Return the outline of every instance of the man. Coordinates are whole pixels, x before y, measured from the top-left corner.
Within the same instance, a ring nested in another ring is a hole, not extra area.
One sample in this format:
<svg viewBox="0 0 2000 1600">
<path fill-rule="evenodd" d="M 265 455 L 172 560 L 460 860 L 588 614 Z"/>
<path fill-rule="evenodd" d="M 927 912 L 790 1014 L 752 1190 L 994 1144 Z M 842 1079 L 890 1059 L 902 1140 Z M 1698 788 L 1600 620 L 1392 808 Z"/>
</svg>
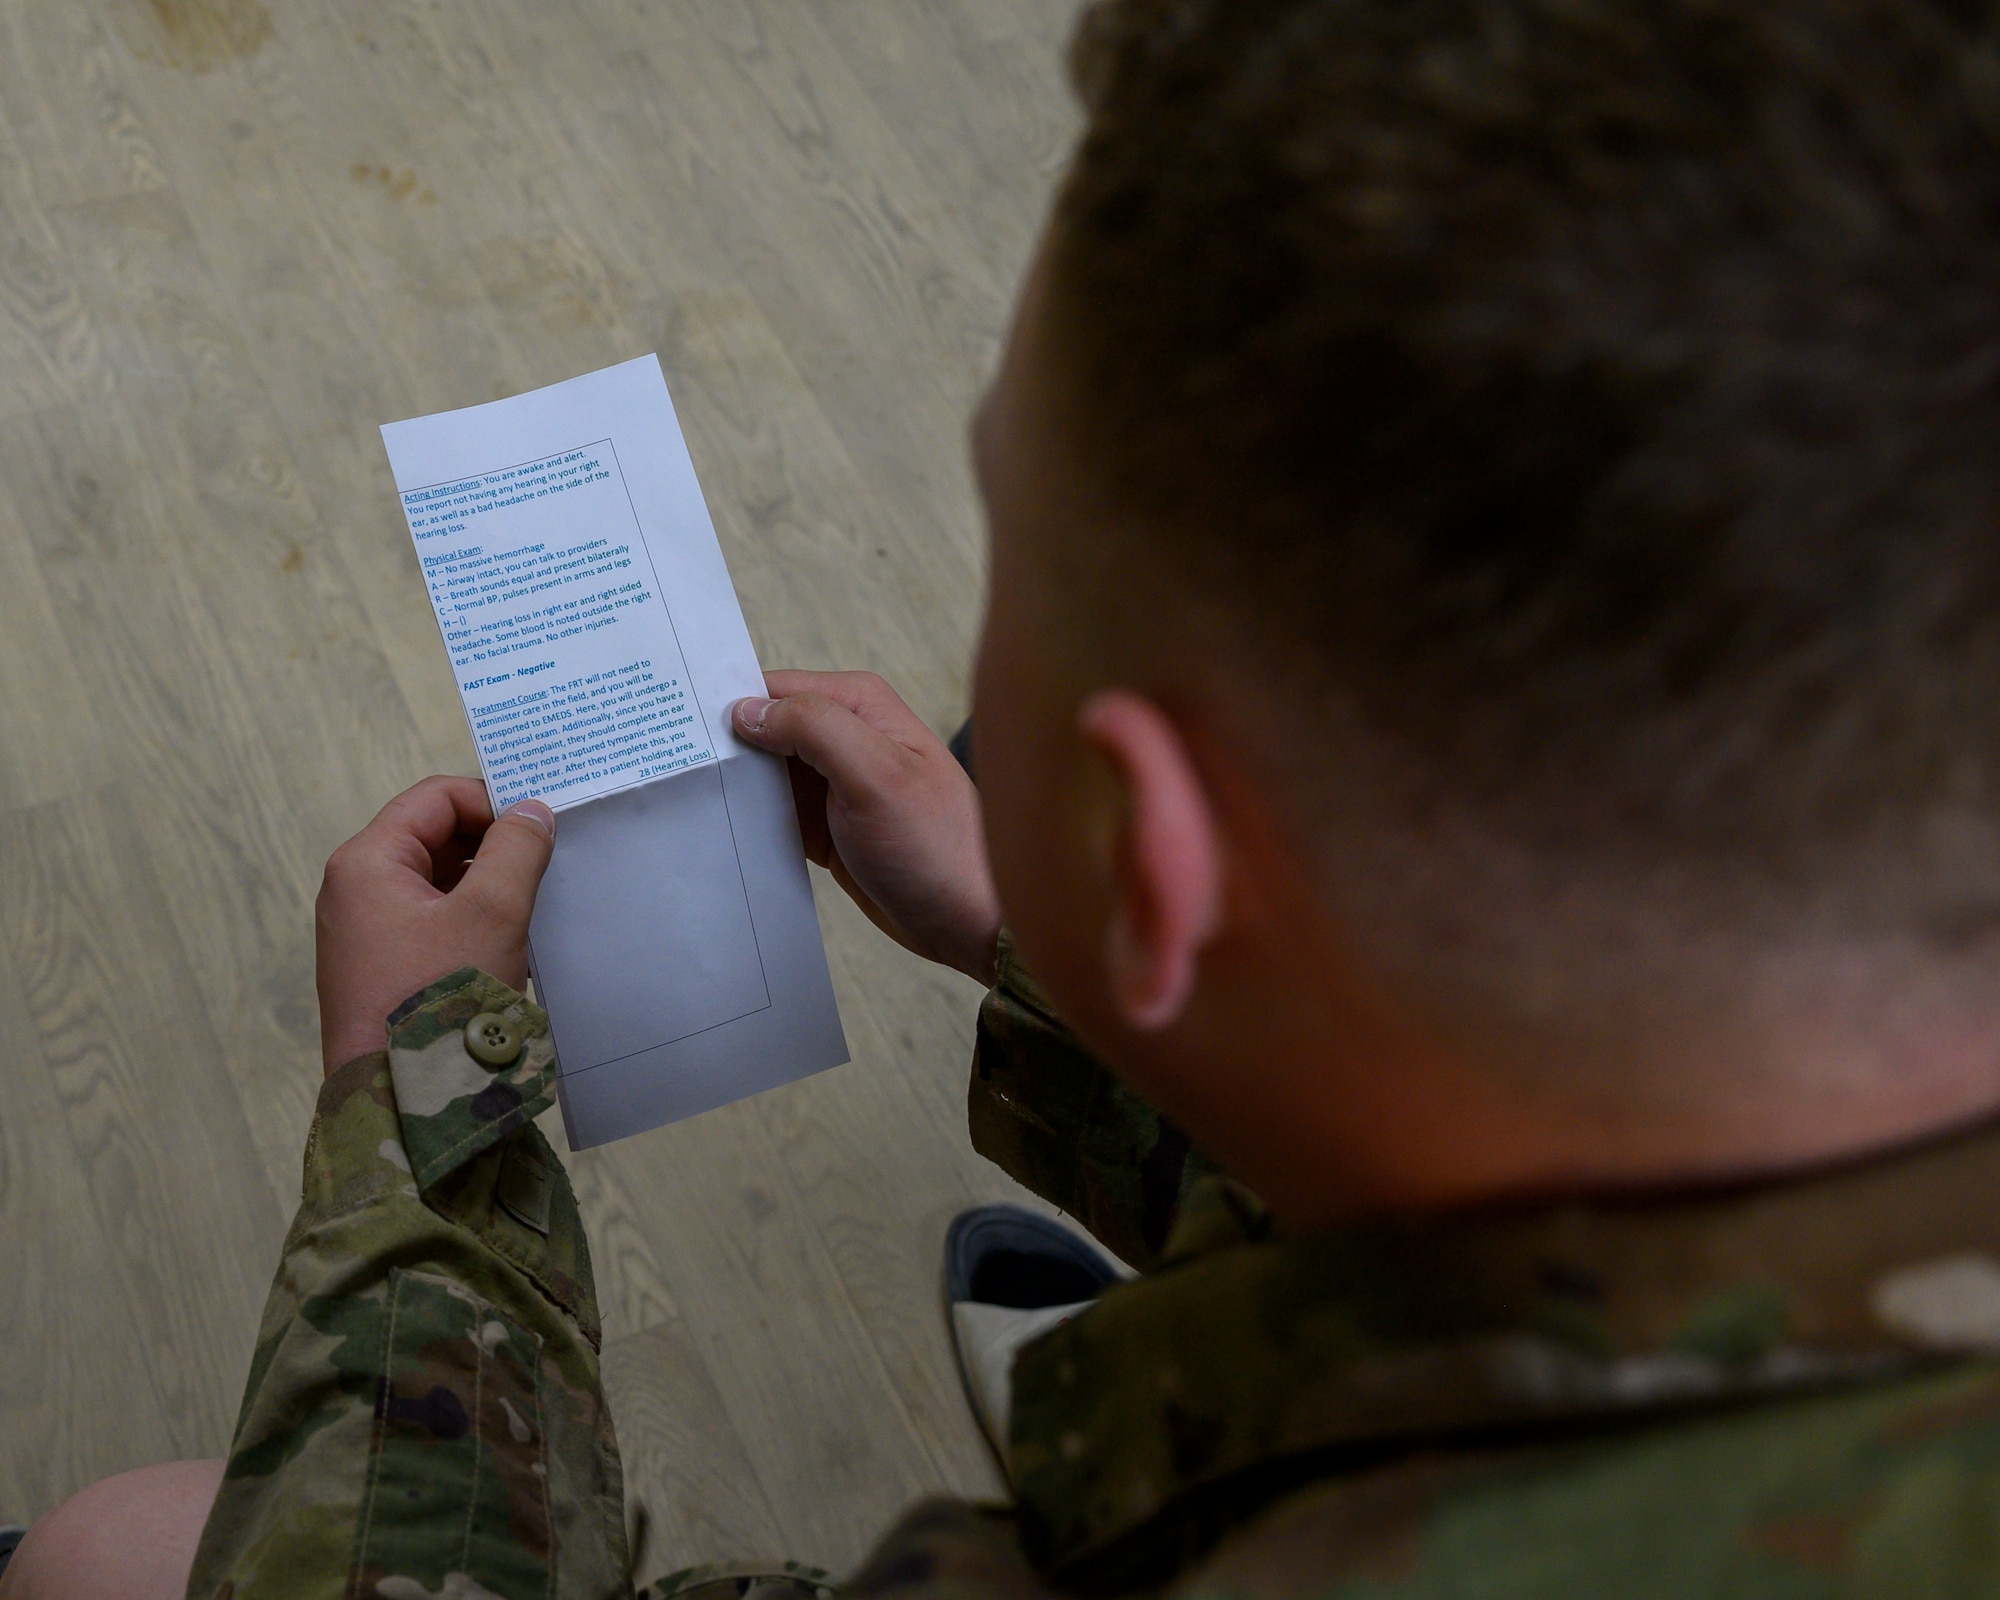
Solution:
<svg viewBox="0 0 2000 1600">
<path fill-rule="evenodd" d="M 1975 1594 L 2000 1582 L 2000 868 L 2000 18 L 1939 0 L 1106 0 L 1084 19 L 1075 69 L 1091 118 L 974 438 L 992 527 L 992 589 L 975 690 L 979 792 L 888 688 L 867 677 L 782 673 L 735 717 L 743 738 L 792 759 L 809 846 L 888 934 L 990 981 L 971 1101 L 978 1143 L 1149 1272 L 1022 1350 L 1013 1368 L 1009 1509 L 929 1505 L 887 1534 L 848 1592 L 995 1597 L 1059 1591 L 1362 1595 Z M 524 1120 L 548 1099 L 549 1047 L 523 984 L 523 933 L 554 819 L 521 806 L 488 827 L 478 786 L 437 778 L 402 797 L 330 863 L 319 916 L 328 1087 L 228 1471 L 106 1485 L 30 1534 L 9 1593 L 97 1592 L 114 1526 L 196 1594 L 619 1594 L 624 1578 L 617 1461 L 597 1394 L 587 1260 L 561 1174 Z"/>
</svg>

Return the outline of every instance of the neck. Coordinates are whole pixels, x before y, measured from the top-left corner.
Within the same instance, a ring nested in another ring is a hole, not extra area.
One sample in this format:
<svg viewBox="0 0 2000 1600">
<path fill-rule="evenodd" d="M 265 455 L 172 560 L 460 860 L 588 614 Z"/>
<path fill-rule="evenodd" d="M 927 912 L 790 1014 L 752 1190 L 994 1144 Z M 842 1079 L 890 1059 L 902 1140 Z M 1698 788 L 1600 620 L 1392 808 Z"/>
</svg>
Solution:
<svg viewBox="0 0 2000 1600">
<path fill-rule="evenodd" d="M 1841 1162 L 2000 1114 L 2000 1049 L 1981 1032 L 1955 1038 L 1841 1031 L 1839 1007 L 1802 1007 L 1778 1030 L 1661 1036 L 1554 1051 L 1488 1031 L 1483 1050 L 1440 1039 L 1380 993 L 1325 978 L 1294 981 L 1247 1004 L 1229 1006 L 1227 1022 L 1200 1005 L 1136 1080 L 1293 1228 L 1311 1228 L 1370 1212 L 1455 1209 L 1522 1199 L 1696 1187 L 1756 1180 Z M 1231 987 L 1227 968 L 1214 972 L 1218 989 Z"/>
</svg>

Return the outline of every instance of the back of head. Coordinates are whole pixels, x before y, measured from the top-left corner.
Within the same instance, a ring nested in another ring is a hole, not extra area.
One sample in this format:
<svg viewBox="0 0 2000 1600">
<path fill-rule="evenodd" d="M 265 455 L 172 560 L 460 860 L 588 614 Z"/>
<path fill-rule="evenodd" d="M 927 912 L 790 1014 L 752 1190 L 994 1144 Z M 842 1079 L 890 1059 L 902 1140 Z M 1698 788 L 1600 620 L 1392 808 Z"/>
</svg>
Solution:
<svg viewBox="0 0 2000 1600">
<path fill-rule="evenodd" d="M 1462 920 L 1509 992 L 1532 993 L 1541 949 L 1566 973 L 1622 918 L 1679 948 L 1706 931 L 1781 945 L 1829 941 L 1984 967 L 2000 935 L 2000 12 L 1955 0 L 1104 0 L 1085 16 L 1073 60 L 1090 123 L 1060 205 L 1050 258 L 1051 320 L 1076 380 L 1083 447 L 1153 544 L 1139 557 L 1240 628 L 1245 648 L 1287 679 L 1302 803 L 1337 808 L 1365 767 L 1382 825 L 1367 861 L 1339 872 L 1388 921 L 1431 896 L 1406 943 L 1441 961 L 1438 916 Z M 1484 840 L 1441 878 L 1414 863 L 1447 835 Z"/>
</svg>

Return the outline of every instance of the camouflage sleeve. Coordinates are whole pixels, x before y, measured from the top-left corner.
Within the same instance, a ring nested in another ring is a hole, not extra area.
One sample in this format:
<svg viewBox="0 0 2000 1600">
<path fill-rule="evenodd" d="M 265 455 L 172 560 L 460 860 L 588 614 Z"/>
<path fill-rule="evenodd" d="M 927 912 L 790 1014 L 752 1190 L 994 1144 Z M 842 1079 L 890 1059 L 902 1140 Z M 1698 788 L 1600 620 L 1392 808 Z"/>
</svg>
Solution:
<svg viewBox="0 0 2000 1600">
<path fill-rule="evenodd" d="M 968 1101 L 972 1146 L 1038 1195 L 1076 1217 L 1108 1249 L 1137 1268 L 1150 1265 L 1164 1243 L 1184 1193 L 1221 1169 L 1175 1125 L 1103 1067 L 1058 1017 L 1050 1002 L 1021 966 L 1004 931 L 998 952 L 996 984 L 981 1007 Z"/>
<path fill-rule="evenodd" d="M 1037 1581 L 1022 1552 L 1011 1513 L 1004 1507 L 932 1498 L 915 1506 L 879 1540 L 855 1576 L 836 1584 L 822 1571 L 795 1563 L 718 1562 L 677 1571 L 639 1590 L 636 1600 L 892 1600 L 1055 1600 Z"/>
<path fill-rule="evenodd" d="M 302 1199 L 269 1296 L 221 1489 L 201 1539 L 189 1588 L 190 1600 L 250 1600 L 254 1596 L 367 1600 L 566 1600 L 629 1595 L 621 1469 L 599 1382 L 599 1323 L 587 1248 L 568 1178 L 532 1119 L 552 1101 L 555 1071 L 545 1013 L 507 986 L 468 967 L 416 994 L 390 1017 L 389 1052 L 356 1059 L 326 1080 L 306 1150 Z"/>
</svg>

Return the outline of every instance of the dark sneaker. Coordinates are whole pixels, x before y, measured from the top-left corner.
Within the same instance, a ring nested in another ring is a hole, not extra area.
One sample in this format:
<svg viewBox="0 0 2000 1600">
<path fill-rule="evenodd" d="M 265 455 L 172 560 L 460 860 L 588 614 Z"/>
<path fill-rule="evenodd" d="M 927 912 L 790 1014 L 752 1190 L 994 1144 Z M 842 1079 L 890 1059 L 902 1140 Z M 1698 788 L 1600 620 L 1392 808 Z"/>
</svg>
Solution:
<svg viewBox="0 0 2000 1600">
<path fill-rule="evenodd" d="M 638 1589 L 634 1600 L 838 1600 L 839 1590 L 825 1571 L 795 1562 L 726 1561 L 685 1568 Z"/>
<path fill-rule="evenodd" d="M 948 1321 L 965 1390 L 984 1433 L 1004 1466 L 1011 1409 L 1011 1370 L 1019 1347 L 1084 1311 L 1103 1290 L 1119 1280 L 1122 1273 L 1095 1247 L 1057 1222 L 1017 1206 L 998 1204 L 974 1208 L 955 1217 L 945 1240 L 945 1287 Z"/>
</svg>

